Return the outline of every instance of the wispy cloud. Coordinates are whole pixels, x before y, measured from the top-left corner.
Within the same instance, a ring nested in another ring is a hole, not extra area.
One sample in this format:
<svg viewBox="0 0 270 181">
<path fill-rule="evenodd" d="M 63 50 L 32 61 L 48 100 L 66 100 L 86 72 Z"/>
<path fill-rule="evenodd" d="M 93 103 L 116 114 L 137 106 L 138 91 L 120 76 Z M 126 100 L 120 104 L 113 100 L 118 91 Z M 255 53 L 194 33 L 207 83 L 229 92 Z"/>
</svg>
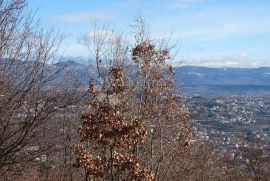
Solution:
<svg viewBox="0 0 270 181">
<path fill-rule="evenodd" d="M 249 57 L 247 53 L 241 53 L 240 55 L 236 56 L 211 56 L 193 57 L 189 57 L 183 58 L 182 63 L 182 65 L 198 66 L 213 67 L 233 67 L 250 68 L 254 68 L 270 66 L 270 57 L 262 59 L 254 58 L 250 56 Z"/>
<path fill-rule="evenodd" d="M 270 19 L 268 19 L 263 20 L 251 20 L 247 22 L 241 21 L 237 21 L 225 22 L 213 25 L 206 25 L 199 28 L 197 28 L 183 29 L 172 35 L 175 39 L 180 37 L 186 41 L 199 42 L 215 41 L 228 38 L 245 36 L 263 34 L 261 33 L 266 33 L 270 32 Z"/>
<path fill-rule="evenodd" d="M 179 0 L 173 3 L 169 6 L 169 9 L 179 9 L 188 8 L 196 4 L 203 2 L 205 0 Z"/>
<path fill-rule="evenodd" d="M 96 12 L 92 13 L 88 12 L 74 12 L 76 13 L 63 14 L 51 16 L 50 19 L 55 22 L 62 23 L 87 23 L 91 21 L 91 19 L 95 19 L 102 20 L 110 19 L 112 18 L 108 16 L 104 13 Z"/>
<path fill-rule="evenodd" d="M 185 59 L 179 58 L 191 65 L 216 66 L 252 66 L 270 66 L 269 48 L 270 34 L 269 1 L 228 1 L 206 0 L 162 0 L 158 1 L 154 0 L 102 1 L 93 1 L 94 7 L 98 8 L 88 13 L 86 6 L 82 5 L 84 0 L 77 0 L 82 3 L 66 2 L 70 7 L 62 14 L 53 15 L 48 13 L 60 11 L 45 11 L 46 17 L 50 16 L 49 23 L 67 34 L 68 40 L 65 40 L 65 44 L 72 44 L 69 46 L 64 46 L 63 48 L 67 54 L 74 54 L 76 55 L 85 54 L 85 48 L 80 43 L 77 38 L 83 34 L 90 40 L 93 36 L 92 26 L 89 22 L 93 14 L 100 20 L 107 20 L 115 26 L 112 27 L 128 34 L 130 31 L 127 26 L 132 19 L 132 12 L 139 8 L 151 24 L 154 38 L 158 38 L 163 37 L 173 31 L 169 37 L 173 42 L 179 40 L 179 56 L 185 56 Z M 54 8 L 61 6 L 62 0 L 53 2 L 59 6 L 47 6 Z M 104 31 L 99 33 L 103 35 L 113 36 L 108 32 Z M 74 13 L 69 12 L 74 9 Z"/>
<path fill-rule="evenodd" d="M 86 46 L 83 45 L 79 43 L 72 43 L 70 44 L 65 44 L 61 45 L 59 49 L 59 53 L 60 55 L 71 56 L 85 56 L 85 57 L 89 56 L 88 51 L 86 47 Z"/>
<path fill-rule="evenodd" d="M 57 22 L 66 23 L 80 23 L 89 22 L 90 18 L 90 14 L 87 12 L 79 12 L 75 13 L 65 14 L 52 16 L 49 18 Z"/>
</svg>

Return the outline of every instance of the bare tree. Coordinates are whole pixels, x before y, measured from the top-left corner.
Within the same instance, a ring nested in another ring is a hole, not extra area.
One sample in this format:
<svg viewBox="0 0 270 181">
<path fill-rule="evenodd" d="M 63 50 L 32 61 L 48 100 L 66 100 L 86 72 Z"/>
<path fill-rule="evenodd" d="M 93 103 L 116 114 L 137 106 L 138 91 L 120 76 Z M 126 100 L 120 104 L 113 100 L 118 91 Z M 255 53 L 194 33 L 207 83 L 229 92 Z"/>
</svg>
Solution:
<svg viewBox="0 0 270 181">
<path fill-rule="evenodd" d="M 258 181 L 261 180 L 269 180 L 269 176 L 270 171 L 269 167 L 270 159 L 270 154 L 269 147 L 259 146 L 261 145 L 254 143 L 256 142 L 252 142 L 249 144 L 245 145 L 241 145 L 237 151 L 235 153 L 235 157 L 223 161 L 228 165 L 228 169 L 224 169 L 227 173 L 227 175 L 229 175 L 234 179 L 249 179 Z"/>
<path fill-rule="evenodd" d="M 61 69 L 52 64 L 56 61 L 56 56 L 60 40 L 56 34 L 52 31 L 48 32 L 42 29 L 37 22 L 35 22 L 31 12 L 27 8 L 27 2 L 24 0 L 0 0 L 0 96 L 0 177 L 6 180 L 13 179 L 12 177 L 20 174 L 31 167 L 31 163 L 36 164 L 35 160 L 40 159 L 41 154 L 44 157 L 53 152 L 56 147 L 56 138 L 59 133 L 59 129 L 55 126 L 57 121 L 52 121 L 60 108 L 63 108 L 79 100 L 73 96 L 75 88 L 67 88 L 63 81 L 58 77 Z"/>
<path fill-rule="evenodd" d="M 108 49 L 108 45 L 113 45 L 107 42 L 111 41 L 110 40 L 113 34 L 113 30 L 111 30 L 110 25 L 108 21 L 105 21 L 104 23 L 93 17 L 91 19 L 91 31 L 86 33 L 82 35 L 80 39 L 79 39 L 81 43 L 87 47 L 89 55 L 89 64 L 93 63 L 92 60 L 94 60 L 95 66 L 99 80 L 101 78 L 102 70 L 102 63 L 104 66 L 106 62 L 105 57 L 107 54 Z"/>
</svg>

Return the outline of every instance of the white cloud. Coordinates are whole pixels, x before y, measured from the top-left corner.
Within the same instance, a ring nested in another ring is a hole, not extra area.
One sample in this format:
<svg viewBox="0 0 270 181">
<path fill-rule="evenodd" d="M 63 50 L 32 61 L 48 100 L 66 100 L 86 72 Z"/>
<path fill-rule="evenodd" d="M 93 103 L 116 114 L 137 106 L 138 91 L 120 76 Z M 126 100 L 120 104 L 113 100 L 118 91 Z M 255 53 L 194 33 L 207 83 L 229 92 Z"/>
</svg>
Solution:
<svg viewBox="0 0 270 181">
<path fill-rule="evenodd" d="M 199 66 L 212 67 L 234 67 L 249 68 L 268 67 L 270 66 L 270 58 L 256 58 L 248 57 L 247 54 L 243 53 L 242 55 L 242 53 L 238 56 L 214 56 L 194 57 L 190 57 L 184 58 L 181 65 Z"/>
<path fill-rule="evenodd" d="M 264 33 L 268 33 L 270 30 L 270 22 L 268 19 L 267 21 L 263 20 L 251 20 L 248 22 L 238 21 L 221 23 L 217 25 L 202 26 L 201 28 L 194 28 L 178 30 L 180 32 L 178 33 L 174 33 L 173 36 L 174 38 L 178 38 L 180 37 L 188 41 L 209 41 L 216 40 L 233 37 L 240 36 L 245 36 L 255 34 Z"/>
<path fill-rule="evenodd" d="M 191 6 L 196 4 L 199 3 L 203 2 L 203 0 L 179 0 L 181 1 L 177 1 L 173 3 L 169 6 L 169 9 L 180 9 L 187 8 L 191 7 Z"/>
<path fill-rule="evenodd" d="M 96 36 L 105 37 L 103 38 L 107 37 L 111 37 L 114 36 L 113 31 L 111 30 L 95 30 L 97 31 L 92 30 L 90 31 L 86 34 L 87 38 L 94 38 L 92 37 Z"/>
<path fill-rule="evenodd" d="M 87 23 L 91 21 L 92 19 L 99 20 L 104 20 L 109 19 L 107 15 L 103 13 L 96 12 L 92 13 L 88 12 L 74 12 L 76 13 L 63 14 L 51 16 L 50 19 L 56 22 L 65 23 Z"/>
<path fill-rule="evenodd" d="M 89 56 L 87 48 L 81 44 L 77 43 L 74 43 L 70 44 L 65 44 L 60 46 L 59 51 L 59 55 L 70 56 Z"/>
<path fill-rule="evenodd" d="M 86 12 L 80 12 L 76 13 L 66 14 L 51 16 L 53 17 L 50 18 L 57 22 L 68 23 L 80 23 L 89 22 L 90 18 L 90 14 Z"/>
</svg>

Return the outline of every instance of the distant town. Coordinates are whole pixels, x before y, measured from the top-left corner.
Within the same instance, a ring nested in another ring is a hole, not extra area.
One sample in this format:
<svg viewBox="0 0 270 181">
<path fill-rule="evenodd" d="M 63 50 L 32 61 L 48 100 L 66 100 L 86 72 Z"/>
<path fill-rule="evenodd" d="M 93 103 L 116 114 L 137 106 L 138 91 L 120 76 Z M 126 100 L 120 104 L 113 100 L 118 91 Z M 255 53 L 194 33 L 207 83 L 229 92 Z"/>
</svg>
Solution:
<svg viewBox="0 0 270 181">
<path fill-rule="evenodd" d="M 270 98 L 265 96 L 250 96 L 248 95 L 238 96 L 200 97 L 202 96 L 197 95 L 187 97 L 189 111 L 193 125 L 193 129 L 194 139 L 201 139 L 220 146 L 220 148 L 229 151 L 233 154 L 240 146 L 244 146 L 252 142 L 255 142 L 262 147 L 268 147 L 270 142 L 270 130 L 269 126 L 270 116 Z"/>
</svg>

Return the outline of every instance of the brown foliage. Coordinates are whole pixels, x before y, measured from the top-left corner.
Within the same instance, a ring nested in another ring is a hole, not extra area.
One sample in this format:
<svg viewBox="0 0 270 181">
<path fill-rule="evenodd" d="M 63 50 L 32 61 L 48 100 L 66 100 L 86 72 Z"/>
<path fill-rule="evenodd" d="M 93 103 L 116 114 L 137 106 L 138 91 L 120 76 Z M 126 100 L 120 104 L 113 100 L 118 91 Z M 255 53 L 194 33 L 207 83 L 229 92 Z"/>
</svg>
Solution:
<svg viewBox="0 0 270 181">
<path fill-rule="evenodd" d="M 151 129 L 146 147 L 142 149 L 140 154 L 147 165 L 151 168 L 155 175 L 154 180 L 171 180 L 179 168 L 180 167 L 176 167 L 175 163 L 181 161 L 175 158 L 188 154 L 188 147 L 191 136 L 191 128 L 186 108 L 181 99 L 181 97 L 175 89 L 173 82 L 173 72 L 172 65 L 167 63 L 171 58 L 168 48 L 159 47 L 151 43 L 149 39 L 145 39 L 141 42 L 138 42 L 132 52 L 132 57 L 137 67 L 136 90 L 140 96 L 139 107 L 137 114 L 141 115 L 147 122 L 150 125 Z"/>
<path fill-rule="evenodd" d="M 86 168 L 87 179 L 94 178 L 101 178 L 106 180 L 123 179 L 132 179 L 139 180 L 143 179 L 151 181 L 152 173 L 143 168 L 139 162 L 139 158 L 134 153 L 133 146 L 139 144 L 143 144 L 147 133 L 145 124 L 141 118 L 137 116 L 130 115 L 130 107 L 127 103 L 132 95 L 130 93 L 129 86 L 125 84 L 125 79 L 122 67 L 120 66 L 115 66 L 109 69 L 108 81 L 104 90 L 98 90 L 93 83 L 90 83 L 89 90 L 91 97 L 90 105 L 91 111 L 83 115 L 83 120 L 82 125 L 78 130 L 82 142 L 86 142 L 92 144 L 97 151 L 93 151 L 93 153 L 88 152 L 84 146 L 80 145 L 75 145 L 75 152 L 77 155 L 76 166 Z"/>
<path fill-rule="evenodd" d="M 112 180 L 117 179 L 154 180 L 171 179 L 176 169 L 175 165 L 176 161 L 173 160 L 176 156 L 188 154 L 188 147 L 191 134 L 191 127 L 185 106 L 175 88 L 173 81 L 173 67 L 166 62 L 172 58 L 168 49 L 151 43 L 149 39 L 139 38 L 137 37 L 138 41 L 130 53 L 135 66 L 135 74 L 128 75 L 122 59 L 114 59 L 115 63 L 107 69 L 107 74 L 103 79 L 106 81 L 99 88 L 94 82 L 90 82 L 89 89 L 91 100 L 89 106 L 91 110 L 82 116 L 83 121 L 82 126 L 78 130 L 82 142 L 86 142 L 87 146 L 79 145 L 75 146 L 75 151 L 78 156 L 76 166 L 86 168 L 87 179 L 96 178 L 100 178 Z M 144 169 L 143 165 L 151 169 L 149 171 Z"/>
</svg>

